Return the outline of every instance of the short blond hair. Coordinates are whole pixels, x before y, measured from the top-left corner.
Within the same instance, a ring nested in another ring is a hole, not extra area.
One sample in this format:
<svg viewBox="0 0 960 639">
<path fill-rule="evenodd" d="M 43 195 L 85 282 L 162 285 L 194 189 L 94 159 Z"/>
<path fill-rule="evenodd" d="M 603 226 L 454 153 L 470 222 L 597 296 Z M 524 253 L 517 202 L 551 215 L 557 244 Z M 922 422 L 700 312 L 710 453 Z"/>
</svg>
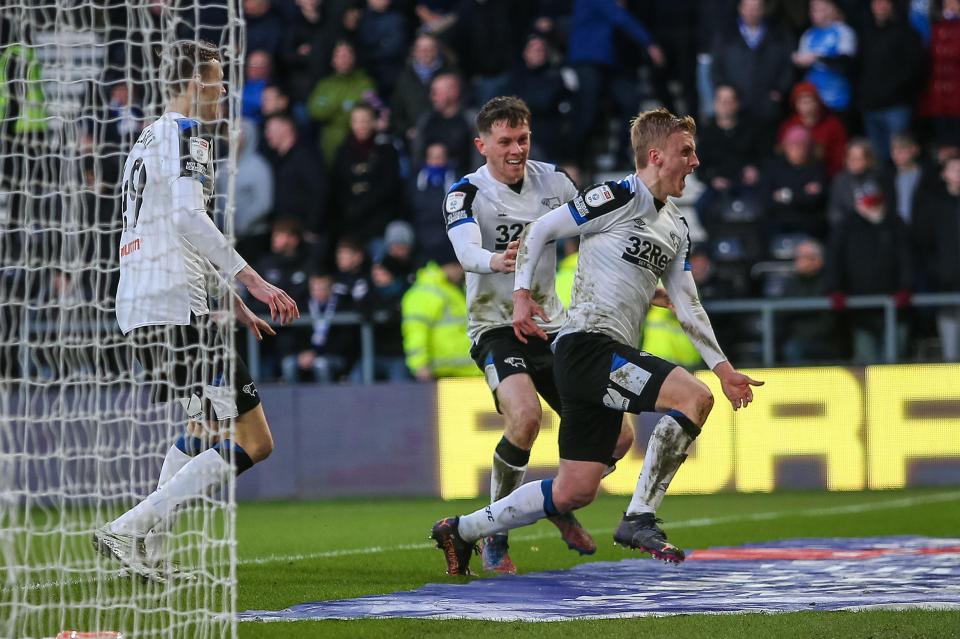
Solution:
<svg viewBox="0 0 960 639">
<path fill-rule="evenodd" d="M 670 135 L 677 132 L 685 132 L 696 135 L 696 125 L 694 119 L 690 116 L 678 117 L 665 108 L 661 108 L 642 112 L 632 119 L 630 129 L 631 145 L 634 152 L 637 168 L 641 169 L 647 167 L 647 153 L 649 149 L 663 144 Z"/>
</svg>

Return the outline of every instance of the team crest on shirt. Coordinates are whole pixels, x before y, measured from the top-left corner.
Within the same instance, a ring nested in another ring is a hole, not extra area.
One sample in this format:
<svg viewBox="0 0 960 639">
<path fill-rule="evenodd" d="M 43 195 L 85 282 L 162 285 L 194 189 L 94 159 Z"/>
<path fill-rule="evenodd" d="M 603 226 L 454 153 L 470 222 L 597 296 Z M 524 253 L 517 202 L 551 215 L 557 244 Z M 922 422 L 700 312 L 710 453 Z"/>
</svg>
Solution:
<svg viewBox="0 0 960 639">
<path fill-rule="evenodd" d="M 670 237 L 671 243 L 675 250 L 679 250 L 681 242 L 681 238 L 674 232 L 670 232 Z"/>
<path fill-rule="evenodd" d="M 559 207 L 561 203 L 560 197 L 548 197 L 542 199 L 541 202 L 542 205 L 550 209 L 554 209 Z"/>
<path fill-rule="evenodd" d="M 584 197 L 587 205 L 591 207 L 598 207 L 614 199 L 614 195 L 611 190 L 607 185 L 600 185 L 588 191 L 587 192 Z"/>
<path fill-rule="evenodd" d="M 209 159 L 209 142 L 203 138 L 197 137 L 191 137 L 189 141 L 190 155 L 197 162 L 205 164 Z"/>
<path fill-rule="evenodd" d="M 445 201 L 445 211 L 448 213 L 455 213 L 462 210 L 465 201 L 466 195 L 463 191 L 455 191 L 448 194 Z"/>
</svg>

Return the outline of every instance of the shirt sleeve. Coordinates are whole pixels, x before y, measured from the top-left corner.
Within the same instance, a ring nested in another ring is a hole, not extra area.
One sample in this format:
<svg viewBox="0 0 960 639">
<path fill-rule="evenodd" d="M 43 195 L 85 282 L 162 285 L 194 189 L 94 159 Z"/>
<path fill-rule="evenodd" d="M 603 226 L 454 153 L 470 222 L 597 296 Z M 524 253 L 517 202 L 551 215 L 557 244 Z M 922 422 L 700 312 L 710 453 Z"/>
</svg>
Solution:
<svg viewBox="0 0 960 639">
<path fill-rule="evenodd" d="M 552 241 L 560 238 L 576 236 L 580 233 L 580 228 L 569 212 L 567 205 L 563 205 L 546 214 L 527 226 L 519 238 L 520 242 L 517 261 L 514 290 L 530 289 L 535 272 L 536 266 L 545 247 Z"/>
<path fill-rule="evenodd" d="M 719 345 L 706 312 L 701 303 L 688 261 L 690 247 L 689 230 L 685 237 L 685 249 L 676 256 L 662 279 L 675 308 L 677 317 L 685 333 L 694 345 L 704 361 L 711 370 L 720 363 L 727 360 Z"/>
<path fill-rule="evenodd" d="M 474 223 L 456 225 L 448 230 L 448 236 L 453 246 L 458 259 L 465 271 L 477 273 L 493 273 L 489 263 L 494 253 L 483 248 L 481 232 L 478 224 Z"/>
<path fill-rule="evenodd" d="M 163 155 L 164 173 L 171 189 L 174 224 L 178 233 L 188 241 L 196 250 L 230 277 L 234 276 L 248 264 L 242 258 L 216 226 L 207 212 L 204 185 L 214 177 L 210 173 L 211 158 L 209 141 L 201 136 L 199 122 L 188 118 L 181 118 L 173 121 L 176 131 L 168 137 L 170 144 Z"/>
<path fill-rule="evenodd" d="M 483 248 L 481 230 L 474 216 L 473 209 L 477 188 L 466 179 L 463 179 L 453 185 L 443 200 L 443 214 L 448 236 L 453 246 L 457 257 L 465 271 L 479 273 L 493 273 L 489 263 L 494 253 Z"/>
<path fill-rule="evenodd" d="M 609 181 L 604 183 L 589 186 L 581 190 L 566 206 L 568 212 L 579 228 L 579 234 L 583 235 L 602 232 L 607 230 L 615 225 L 628 219 L 633 215 L 632 207 L 628 206 L 635 196 L 625 183 Z"/>
<path fill-rule="evenodd" d="M 177 231 L 193 245 L 201 255 L 208 259 L 232 278 L 248 264 L 239 254 L 207 215 L 201 183 L 195 179 L 187 177 L 176 177 L 172 183 L 174 221 Z"/>
</svg>

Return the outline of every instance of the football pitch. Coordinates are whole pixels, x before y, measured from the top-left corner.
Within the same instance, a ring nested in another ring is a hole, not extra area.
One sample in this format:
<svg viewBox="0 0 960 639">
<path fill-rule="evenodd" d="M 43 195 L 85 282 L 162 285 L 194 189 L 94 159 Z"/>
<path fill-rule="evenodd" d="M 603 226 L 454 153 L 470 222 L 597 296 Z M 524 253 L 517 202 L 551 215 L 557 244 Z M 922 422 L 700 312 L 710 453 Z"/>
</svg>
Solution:
<svg viewBox="0 0 960 639">
<path fill-rule="evenodd" d="M 408 590 L 432 583 L 467 583 L 471 578 L 445 576 L 442 554 L 426 539 L 432 522 L 446 515 L 465 513 L 484 505 L 482 500 L 444 502 L 436 499 L 241 503 L 238 508 L 239 582 L 237 610 L 278 610 L 301 603 Z M 536 623 L 452 620 L 376 619 L 342 621 L 242 622 L 238 628 L 242 639 L 304 637 L 559 637 L 774 637 L 960 637 L 960 611 L 902 611 L 816 612 L 773 614 L 690 615 Z M 668 496 L 659 513 L 672 542 L 688 550 L 803 537 L 860 537 L 890 535 L 917 535 L 960 538 L 960 489 L 942 489 L 845 493 L 799 492 L 767 494 L 722 494 L 706 496 Z M 511 534 L 511 554 L 521 573 L 565 569 L 585 562 L 615 561 L 639 555 L 613 545 L 611 534 L 629 498 L 604 496 L 577 514 L 599 543 L 595 556 L 581 558 L 566 548 L 549 522 L 542 522 Z M 471 567 L 479 569 L 479 557 L 472 558 Z"/>
</svg>

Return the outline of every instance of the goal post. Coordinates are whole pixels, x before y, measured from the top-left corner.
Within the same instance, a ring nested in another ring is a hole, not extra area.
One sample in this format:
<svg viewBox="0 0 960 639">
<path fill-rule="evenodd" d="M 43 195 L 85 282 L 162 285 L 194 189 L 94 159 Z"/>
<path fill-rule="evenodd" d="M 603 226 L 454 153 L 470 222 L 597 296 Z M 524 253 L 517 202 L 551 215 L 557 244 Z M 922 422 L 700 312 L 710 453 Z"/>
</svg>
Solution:
<svg viewBox="0 0 960 639">
<path fill-rule="evenodd" d="M 154 403 L 128 338 L 119 331 L 114 309 L 119 272 L 123 162 L 144 127 L 163 113 L 165 51 L 173 42 L 208 40 L 220 48 L 227 91 L 219 121 L 206 132 L 212 140 L 218 209 L 227 213 L 216 223 L 231 237 L 244 41 L 240 0 L 5 0 L 0 7 L 0 637 L 56 637 L 60 632 L 121 633 L 127 638 L 236 637 L 236 553 L 234 480 L 180 512 L 166 552 L 189 574 L 160 584 L 135 579 L 93 549 L 91 533 L 155 490 L 163 457 L 187 420 L 178 402 Z M 201 366 L 221 365 L 232 375 L 234 344 L 231 295 L 211 300 L 213 338 L 203 352 Z"/>
</svg>

